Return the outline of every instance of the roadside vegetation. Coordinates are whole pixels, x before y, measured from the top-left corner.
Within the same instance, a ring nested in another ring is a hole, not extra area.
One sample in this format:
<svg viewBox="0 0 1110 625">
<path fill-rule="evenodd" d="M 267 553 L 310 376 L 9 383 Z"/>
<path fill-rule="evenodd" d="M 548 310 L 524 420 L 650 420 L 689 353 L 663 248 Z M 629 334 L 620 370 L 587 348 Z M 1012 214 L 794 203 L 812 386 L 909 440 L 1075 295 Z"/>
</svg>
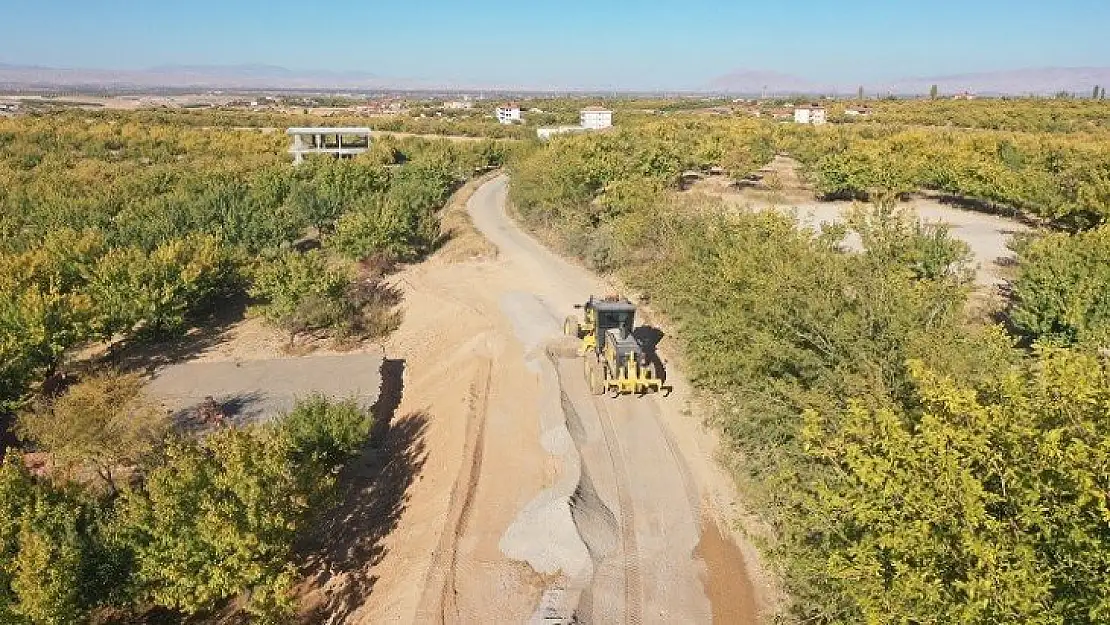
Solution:
<svg viewBox="0 0 1110 625">
<path fill-rule="evenodd" d="M 98 367 L 69 371 L 70 356 L 87 345 L 150 346 L 188 331 L 232 299 L 249 299 L 251 310 L 295 340 L 311 335 L 348 343 L 387 336 L 399 323 L 399 295 L 382 281 L 395 264 L 416 261 L 443 244 L 438 213 L 455 188 L 476 173 L 501 164 L 509 148 L 493 141 L 458 143 L 420 139 L 379 139 L 368 153 L 351 161 L 311 160 L 296 168 L 289 163 L 284 134 L 232 129 L 200 114 L 74 112 L 0 119 L 0 429 L 15 433 L 23 444 L 5 449 L 0 474 L 0 621 L 7 623 L 79 623 L 161 611 L 171 617 L 213 613 L 232 604 L 251 614 L 252 622 L 280 621 L 293 611 L 294 543 L 312 518 L 332 504 L 337 471 L 365 445 L 371 421 L 365 407 L 313 397 L 267 425 L 219 428 L 198 438 L 177 432 L 161 410 L 145 402 L 141 378 Z"/>
<path fill-rule="evenodd" d="M 1110 565 L 1110 464 L 1107 281 L 1110 152 L 1094 136 L 946 130 L 904 130 L 877 125 L 813 129 L 737 120 L 674 118 L 631 123 L 610 133 L 561 138 L 513 162 L 511 196 L 524 221 L 596 270 L 614 272 L 648 297 L 674 330 L 685 367 L 731 451 L 729 466 L 770 532 L 761 538 L 791 597 L 785 617 L 805 623 L 911 622 L 1012 623 L 1101 623 L 1110 618 L 1110 591 L 1105 582 Z M 966 247 L 937 226 L 922 225 L 899 209 L 898 196 L 930 188 L 1042 216 L 1061 231 L 1014 242 L 1019 259 L 1011 298 L 994 318 L 973 312 Z M 791 218 L 772 211 L 735 213 L 712 201 L 673 194 L 683 169 L 717 165 L 741 179 L 784 151 L 801 160 L 818 194 L 871 199 L 843 226 L 820 233 L 798 228 Z M 865 251 L 845 254 L 838 245 L 847 229 L 859 234 Z M 1057 115 L 1062 107 L 1025 102 L 1030 115 Z"/>
<path fill-rule="evenodd" d="M 18 453 L 7 453 L 0 471 L 0 617 L 6 623 L 76 623 L 159 608 L 182 615 L 206 613 L 238 597 L 256 622 L 275 622 L 293 613 L 291 587 L 297 580 L 293 551 L 294 542 L 312 518 L 334 499 L 336 472 L 363 447 L 372 419 L 352 402 L 334 403 L 319 397 L 301 402 L 288 414 L 266 424 L 219 430 L 199 440 L 171 435 L 128 459 L 137 463 L 118 491 L 108 493 L 57 473 L 48 478 L 31 474 Z M 99 429 L 95 437 L 113 455 L 134 449 L 118 438 L 146 438 L 147 430 L 116 415 L 83 427 Z M 95 379 L 74 386 L 58 403 L 92 394 L 116 400 L 117 394 L 98 395 L 103 380 Z M 34 441 L 53 451 L 54 437 L 38 438 L 38 429 L 29 429 Z"/>
<path fill-rule="evenodd" d="M 455 187 L 481 168 L 501 163 L 504 148 L 494 143 L 454 144 L 417 139 L 379 140 L 371 151 L 355 162 L 312 161 L 295 168 L 288 164 L 283 136 L 235 131 L 215 132 L 178 124 L 153 125 L 125 117 L 106 121 L 71 114 L 0 120 L 0 232 L 0 329 L 0 403 L 18 407 L 35 385 L 55 371 L 67 349 L 94 341 L 141 341 L 181 332 L 221 300 L 251 290 L 267 317 L 285 325 L 298 323 L 273 312 L 273 298 L 292 306 L 310 296 L 324 307 L 351 307 L 359 278 L 358 261 L 375 257 L 387 263 L 414 261 L 439 244 L 437 211 Z M 295 266 L 306 244 L 320 247 L 338 282 L 324 292 L 312 292 L 305 281 L 281 281 L 281 268 Z M 350 317 L 365 311 L 334 317 L 335 325 L 350 329 Z"/>
</svg>

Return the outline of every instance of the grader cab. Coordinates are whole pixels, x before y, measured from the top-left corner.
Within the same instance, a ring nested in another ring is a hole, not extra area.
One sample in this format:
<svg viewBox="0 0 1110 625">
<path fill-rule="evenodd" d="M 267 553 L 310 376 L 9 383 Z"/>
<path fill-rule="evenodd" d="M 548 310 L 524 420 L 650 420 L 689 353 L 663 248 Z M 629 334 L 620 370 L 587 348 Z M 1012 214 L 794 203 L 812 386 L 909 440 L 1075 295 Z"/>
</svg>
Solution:
<svg viewBox="0 0 1110 625">
<path fill-rule="evenodd" d="M 598 298 L 591 296 L 585 304 L 574 306 L 584 311 L 581 319 L 574 315 L 567 317 L 564 326 L 564 333 L 581 340 L 579 352 L 584 358 L 586 379 L 593 394 L 600 395 L 610 392 L 615 396 L 632 393 L 642 394 L 666 390 L 660 377 L 654 354 L 649 353 L 634 334 L 636 306 L 628 300 L 617 296 Z"/>
</svg>

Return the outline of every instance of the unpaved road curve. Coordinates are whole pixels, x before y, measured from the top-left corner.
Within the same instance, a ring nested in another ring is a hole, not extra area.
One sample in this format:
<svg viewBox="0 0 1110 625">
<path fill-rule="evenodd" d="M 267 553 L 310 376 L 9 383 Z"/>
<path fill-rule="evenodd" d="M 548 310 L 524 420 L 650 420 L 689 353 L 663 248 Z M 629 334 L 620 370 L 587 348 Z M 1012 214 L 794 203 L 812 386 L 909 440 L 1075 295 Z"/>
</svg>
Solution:
<svg viewBox="0 0 1110 625">
<path fill-rule="evenodd" d="M 595 276 L 557 257 L 519 229 L 505 213 L 507 179 L 500 176 L 480 186 L 466 205 L 475 227 L 497 248 L 497 257 L 440 255 L 405 269 L 392 280 L 404 293 L 404 322 L 383 348 L 388 361 L 403 363 L 403 391 L 394 421 L 416 415 L 426 424 L 420 444 L 423 461 L 406 491 L 395 496 L 396 525 L 375 544 L 375 559 L 355 574 L 356 588 L 339 577 L 312 596 L 325 606 L 344 601 L 353 604 L 328 623 L 562 623 L 754 623 L 770 595 L 758 566 L 758 554 L 729 528 L 741 511 L 731 480 L 716 462 L 717 438 L 685 410 L 690 396 L 679 371 L 667 371 L 676 391 L 669 398 L 596 398 L 588 393 L 580 359 L 563 357 L 562 319 L 590 295 L 612 290 Z"/>
<path fill-rule="evenodd" d="M 698 481 L 697 477 L 714 472 L 713 459 L 693 441 L 700 433 L 693 418 L 680 414 L 684 396 L 639 398 L 595 398 L 587 392 L 579 359 L 554 358 L 570 429 L 581 459 L 581 470 L 590 492 L 574 506 L 574 520 L 593 560 L 593 578 L 584 581 L 577 617 L 592 622 L 656 622 L 707 623 L 726 614 L 732 622 L 755 622 L 756 614 L 755 592 L 748 580 L 746 563 L 738 548 L 731 557 L 699 558 L 704 525 L 721 523 L 721 512 L 712 505 L 723 483 L 718 479 Z M 475 225 L 499 250 L 499 261 L 533 278 L 516 297 L 531 297 L 548 313 L 536 319 L 513 318 L 515 309 L 506 309 L 514 324 L 541 333 L 546 340 L 558 340 L 561 319 L 588 296 L 612 290 L 598 278 L 552 254 L 516 226 L 505 214 L 506 178 L 498 178 L 478 190 L 468 206 Z M 682 430 L 689 444 L 683 449 L 671 429 Z M 682 387 L 680 372 L 671 370 L 668 381 Z M 709 595 L 732 606 L 713 606 Z M 572 592 L 576 580 L 567 580 Z"/>
</svg>

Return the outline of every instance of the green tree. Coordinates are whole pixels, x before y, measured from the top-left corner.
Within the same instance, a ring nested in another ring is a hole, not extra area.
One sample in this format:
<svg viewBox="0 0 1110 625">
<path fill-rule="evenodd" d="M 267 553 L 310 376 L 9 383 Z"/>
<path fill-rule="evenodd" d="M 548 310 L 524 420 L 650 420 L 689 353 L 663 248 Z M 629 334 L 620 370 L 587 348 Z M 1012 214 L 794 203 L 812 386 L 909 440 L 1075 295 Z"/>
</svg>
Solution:
<svg viewBox="0 0 1110 625">
<path fill-rule="evenodd" d="M 361 260 L 374 256 L 381 256 L 393 261 L 412 260 L 429 248 L 436 237 L 438 225 L 431 211 L 421 211 L 416 205 L 382 198 L 368 203 L 344 215 L 338 220 L 334 233 L 327 242 L 328 247 L 353 260 Z"/>
<path fill-rule="evenodd" d="M 289 615 L 294 606 L 290 591 L 296 579 L 292 544 L 315 510 L 331 502 L 337 470 L 365 443 L 372 419 L 351 402 L 331 403 L 319 397 L 297 405 L 291 413 L 268 425 L 219 431 L 200 441 L 176 441 L 168 447 L 165 463 L 151 471 L 142 488 L 125 492 L 121 509 L 121 531 L 135 552 L 138 594 L 157 604 L 192 614 L 204 612 L 235 596 L 248 594 L 247 610 L 264 623 Z"/>
<path fill-rule="evenodd" d="M 290 562 L 291 541 L 307 509 L 307 501 L 296 491 L 297 480 L 283 450 L 258 431 L 224 430 L 210 436 L 203 445 L 181 442 L 170 445 L 165 464 L 151 471 L 142 490 L 126 492 L 122 510 L 124 527 L 136 555 L 136 578 L 140 594 L 161 605 L 191 614 L 214 608 L 219 602 L 250 590 L 256 608 L 286 613 L 290 607 L 287 595 L 295 574 Z"/>
<path fill-rule="evenodd" d="M 128 567 L 126 552 L 114 545 L 105 532 L 105 515 L 99 505 L 79 490 L 68 486 L 59 487 L 31 476 L 18 453 L 9 451 L 0 467 L 0 618 L 4 623 L 25 624 L 65 624 L 85 622 L 95 608 L 126 598 Z"/>
<path fill-rule="evenodd" d="M 896 199 L 888 196 L 880 199 L 871 207 L 858 206 L 847 214 L 847 226 L 859 235 L 867 257 L 882 266 L 904 266 L 915 279 L 939 280 L 946 278 L 954 278 L 963 283 L 969 282 L 973 276 L 970 266 L 971 256 L 969 246 L 963 241 L 953 238 L 945 226 L 923 223 L 913 215 L 898 207 Z"/>
<path fill-rule="evenodd" d="M 21 291 L 0 290 L 0 408 L 9 409 L 22 405 L 32 383 L 40 380 L 55 367 L 64 351 L 86 335 L 84 328 L 92 306 L 87 298 L 79 296 L 73 297 L 55 292 L 44 292 L 36 287 Z"/>
<path fill-rule="evenodd" d="M 827 420 L 812 412 L 806 423 L 807 454 L 821 463 L 829 479 L 809 500 L 796 506 L 818 529 L 808 539 L 824 556 L 815 574 L 832 582 L 848 601 L 838 615 L 823 615 L 829 622 L 1100 623 L 1110 618 L 1110 592 L 1104 582 L 1110 556 L 1106 535 L 1110 458 L 1106 428 L 1110 405 L 1110 386 L 1105 366 L 1097 357 L 1075 351 L 1048 349 L 1018 371 L 1003 370 L 976 386 L 912 365 L 920 410 L 868 409 L 860 402 L 852 404 L 840 418 Z"/>
<path fill-rule="evenodd" d="M 117 472 L 136 464 L 154 450 L 164 437 L 170 425 L 164 413 L 142 396 L 143 383 L 137 375 L 108 373 L 93 376 L 71 387 L 64 395 L 20 415 L 18 425 L 19 433 L 52 455 L 57 469 L 69 474 L 90 464 L 104 483 L 114 493 L 118 490 Z"/>
<path fill-rule="evenodd" d="M 102 334 L 109 336 L 117 332 L 135 332 L 148 335 L 181 330 L 190 314 L 204 308 L 233 289 L 238 277 L 235 263 L 229 251 L 212 236 L 191 236 L 164 243 L 149 253 L 134 247 L 114 249 L 100 259 L 92 270 L 89 291 L 98 309 L 97 323 Z"/>
<path fill-rule="evenodd" d="M 352 282 L 352 270 L 347 266 L 335 266 L 317 249 L 306 253 L 288 252 L 261 266 L 254 277 L 254 282 L 250 289 L 251 295 L 264 301 L 256 307 L 267 321 L 288 331 L 291 344 L 299 333 L 337 326 L 350 317 L 353 311 L 347 295 Z"/>
<path fill-rule="evenodd" d="M 1103 347 L 1110 345 L 1110 225 L 1074 235 L 1059 233 L 1020 243 L 1017 247 L 1019 268 L 1013 287 L 1014 302 L 1010 316 L 1017 329 L 1033 339 L 1069 345 L 1078 342 Z"/>
</svg>

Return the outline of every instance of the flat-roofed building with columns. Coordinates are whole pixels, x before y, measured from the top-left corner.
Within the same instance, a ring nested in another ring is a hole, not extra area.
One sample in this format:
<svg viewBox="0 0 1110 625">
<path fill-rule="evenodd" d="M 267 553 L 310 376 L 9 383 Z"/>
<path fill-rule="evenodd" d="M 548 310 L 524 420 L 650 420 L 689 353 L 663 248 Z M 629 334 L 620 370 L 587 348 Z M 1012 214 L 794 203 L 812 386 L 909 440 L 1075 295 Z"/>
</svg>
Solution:
<svg viewBox="0 0 1110 625">
<path fill-rule="evenodd" d="M 371 129 L 364 127 L 304 127 L 287 129 L 286 134 L 292 138 L 292 144 L 289 151 L 293 156 L 295 164 L 301 163 L 307 154 L 325 154 L 340 158 L 350 158 L 367 151 L 371 142 Z"/>
</svg>

